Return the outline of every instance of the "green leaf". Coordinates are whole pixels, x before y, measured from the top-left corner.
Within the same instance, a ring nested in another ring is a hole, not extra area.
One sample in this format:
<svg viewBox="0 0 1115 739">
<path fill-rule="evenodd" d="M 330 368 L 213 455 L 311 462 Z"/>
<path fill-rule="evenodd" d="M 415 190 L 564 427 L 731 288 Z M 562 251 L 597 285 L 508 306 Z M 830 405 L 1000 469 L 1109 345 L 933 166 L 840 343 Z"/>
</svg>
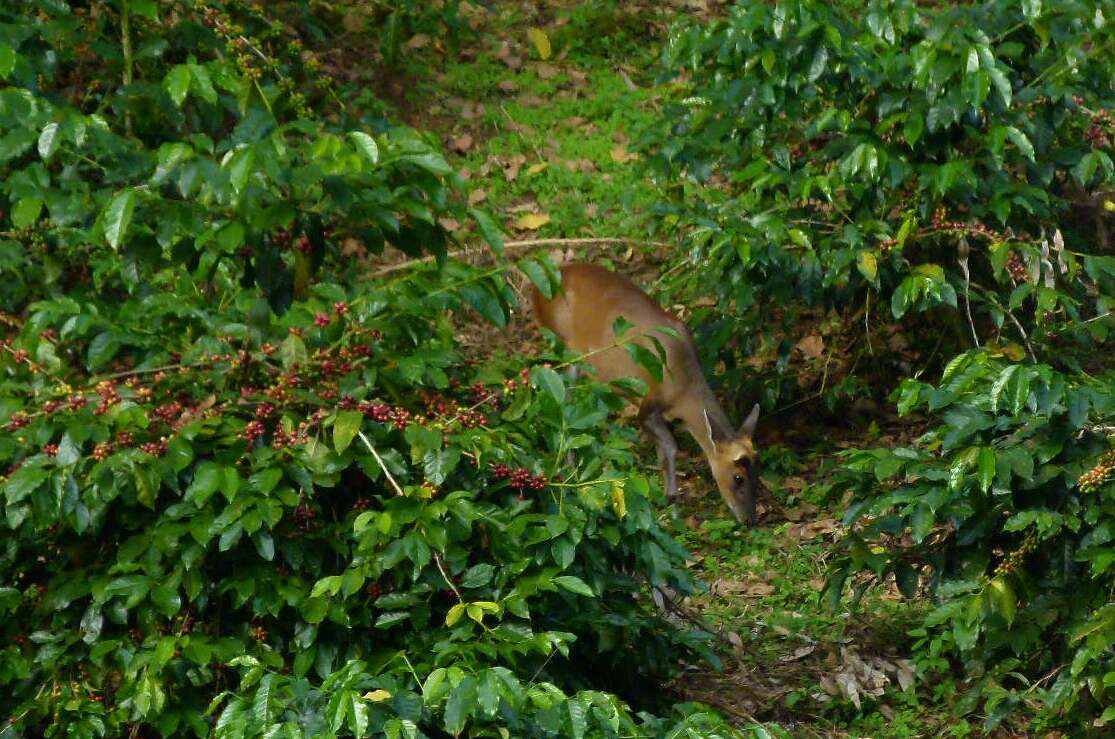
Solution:
<svg viewBox="0 0 1115 739">
<path fill-rule="evenodd" d="M 333 438 L 335 450 L 340 453 L 347 449 L 359 431 L 363 421 L 363 414 L 356 410 L 348 410 L 339 412 L 333 426 Z"/>
<path fill-rule="evenodd" d="M 992 604 L 997 612 L 1004 617 L 1008 625 L 1012 624 L 1017 611 L 1017 597 L 1012 587 L 1005 577 L 999 576 L 988 582 L 987 589 Z"/>
<path fill-rule="evenodd" d="M 460 734 L 463 730 L 468 718 L 477 706 L 477 682 L 474 676 L 469 675 L 464 678 L 451 693 L 445 707 L 444 720 L 445 729 L 450 733 L 455 735 Z"/>
<path fill-rule="evenodd" d="M 873 251 L 863 250 L 858 253 L 857 258 L 857 267 L 862 275 L 870 282 L 875 282 L 878 270 L 877 263 L 877 256 Z"/>
<path fill-rule="evenodd" d="M 982 492 L 986 493 L 990 488 L 995 476 L 997 460 L 994 450 L 990 447 L 982 447 L 979 452 L 978 463 L 979 483 Z"/>
<path fill-rule="evenodd" d="M 468 212 L 476 220 L 479 231 L 483 239 L 490 245 L 497 255 L 502 255 L 504 251 L 504 235 L 502 231 L 491 216 L 484 210 L 477 208 L 470 208 Z M 528 272 L 528 276 L 534 279 Z"/>
<path fill-rule="evenodd" d="M 11 216 L 12 222 L 17 228 L 25 228 L 34 225 L 39 219 L 43 207 L 43 203 L 40 199 L 31 197 L 26 197 L 20 199 L 12 210 Z"/>
<path fill-rule="evenodd" d="M 340 590 L 343 580 L 342 576 L 328 576 L 318 580 L 311 591 L 310 598 L 316 598 L 335 595 Z"/>
<path fill-rule="evenodd" d="M 279 355 L 284 369 L 291 369 L 298 365 L 308 361 L 308 351 L 302 338 L 293 334 L 289 334 L 284 340 L 280 348 Z"/>
<path fill-rule="evenodd" d="M 60 125 L 55 122 L 51 122 L 44 127 L 40 134 L 38 141 L 38 151 L 41 157 L 44 161 L 48 161 L 57 150 L 60 143 Z"/>
<path fill-rule="evenodd" d="M 427 450 L 423 456 L 423 472 L 426 480 L 435 486 L 442 485 L 458 464 L 461 454 L 459 449 L 452 447 L 448 448 Z"/>
<path fill-rule="evenodd" d="M 44 468 L 25 465 L 9 477 L 3 488 L 7 501 L 9 505 L 17 503 L 25 498 L 38 488 L 41 483 L 47 479 L 49 473 Z"/>
<path fill-rule="evenodd" d="M 545 298 L 552 299 L 554 295 L 554 286 L 552 285 L 548 271 L 539 263 L 530 259 L 523 259 L 518 264 L 519 269 L 529 278 L 532 283 Z"/>
<path fill-rule="evenodd" d="M 104 365 L 115 356 L 121 346 L 119 340 L 114 332 L 110 331 L 100 332 L 90 343 L 87 354 L 87 367 L 92 370 Z"/>
<path fill-rule="evenodd" d="M 128 189 L 117 194 L 110 203 L 104 212 L 104 230 L 106 239 L 109 245 L 116 249 L 122 244 L 132 219 L 135 206 L 136 194 L 134 190 Z"/>
<path fill-rule="evenodd" d="M 180 64 L 171 68 L 165 77 L 163 83 L 164 88 L 167 92 L 176 107 L 181 107 L 187 95 L 191 79 L 191 74 L 189 66 L 184 64 Z"/>
<path fill-rule="evenodd" d="M 191 87 L 202 99 L 211 104 L 217 103 L 217 94 L 213 86 L 209 73 L 206 68 L 198 64 L 190 63 L 189 67 L 193 83 Z"/>
<path fill-rule="evenodd" d="M 465 572 L 462 578 L 461 586 L 467 588 L 478 588 L 487 585 L 491 580 L 495 571 L 495 567 L 490 564 L 479 564 L 471 567 Z"/>
<path fill-rule="evenodd" d="M 16 54 L 13 48 L 6 43 L 0 42 L 0 79 L 7 79 L 14 69 L 16 58 Z"/>
<path fill-rule="evenodd" d="M 349 714 L 351 718 L 350 727 L 356 739 L 361 739 L 367 733 L 369 722 L 369 710 L 368 706 L 360 697 L 356 691 L 349 691 L 349 699 L 351 703 Z"/>
<path fill-rule="evenodd" d="M 358 150 L 371 164 L 376 165 L 379 161 L 379 148 L 373 137 L 361 131 L 354 131 L 349 133 L 349 137 L 353 142 Z"/>
<path fill-rule="evenodd" d="M 567 575 L 553 577 L 553 582 L 560 587 L 571 592 L 588 597 L 595 597 L 595 594 L 589 586 L 582 580 L 575 576 Z"/>
<path fill-rule="evenodd" d="M 254 149 L 246 148 L 234 154 L 228 166 L 229 176 L 229 180 L 234 192 L 238 194 L 243 191 L 251 174 L 255 161 Z"/>
<path fill-rule="evenodd" d="M 1012 125 L 1005 128 L 1007 138 L 1016 145 L 1025 157 L 1031 161 L 1035 161 L 1035 150 L 1027 135 Z"/>
<path fill-rule="evenodd" d="M 536 388 L 545 390 L 551 396 L 559 403 L 564 403 L 566 395 L 564 382 L 559 374 L 551 368 L 540 366 L 536 366 L 532 371 L 532 376 L 533 384 Z"/>
<path fill-rule="evenodd" d="M 223 474 L 220 466 L 211 461 L 201 462 L 195 470 L 194 476 L 185 494 L 185 500 L 194 502 L 199 508 L 203 506 L 210 496 L 218 490 L 223 481 Z"/>
<path fill-rule="evenodd" d="M 175 616 L 179 611 L 181 607 L 181 599 L 176 585 L 167 584 L 151 591 L 150 596 L 152 602 L 159 610 L 162 614 L 168 618 Z"/>
</svg>

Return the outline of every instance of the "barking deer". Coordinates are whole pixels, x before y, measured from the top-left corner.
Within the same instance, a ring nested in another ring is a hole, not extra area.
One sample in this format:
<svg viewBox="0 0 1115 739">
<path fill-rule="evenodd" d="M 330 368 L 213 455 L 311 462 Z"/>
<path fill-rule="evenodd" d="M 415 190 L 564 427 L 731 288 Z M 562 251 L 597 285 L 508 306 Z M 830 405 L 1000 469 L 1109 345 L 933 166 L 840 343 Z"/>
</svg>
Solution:
<svg viewBox="0 0 1115 739">
<path fill-rule="evenodd" d="M 758 475 L 757 452 L 752 440 L 760 409 L 757 403 L 738 431 L 734 430 L 703 375 L 692 335 L 684 323 L 666 311 L 629 279 L 592 264 L 572 263 L 561 267 L 562 287 L 554 299 L 547 299 L 534 287 L 531 296 L 536 321 L 559 336 L 570 349 L 588 354 L 585 359 L 605 383 L 624 377 L 639 377 L 649 388 L 638 407 L 639 424 L 656 442 L 667 495 L 671 499 L 677 495 L 676 451 L 677 444 L 667 422 L 679 419 L 703 450 L 722 498 L 738 522 L 754 523 Z M 634 360 L 618 341 L 638 341 L 653 352 L 657 349 L 652 334 L 664 349 L 664 364 L 661 382 L 655 379 L 646 368 Z M 634 326 L 617 339 L 614 333 L 615 322 L 621 317 Z M 668 331 L 654 330 L 666 326 Z"/>
</svg>

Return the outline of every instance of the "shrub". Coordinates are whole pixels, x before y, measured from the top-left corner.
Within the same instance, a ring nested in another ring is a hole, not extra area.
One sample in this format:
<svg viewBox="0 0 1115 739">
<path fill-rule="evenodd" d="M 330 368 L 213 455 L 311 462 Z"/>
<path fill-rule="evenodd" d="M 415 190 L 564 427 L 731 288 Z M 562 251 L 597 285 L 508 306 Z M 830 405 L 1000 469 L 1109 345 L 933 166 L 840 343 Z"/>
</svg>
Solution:
<svg viewBox="0 0 1115 739">
<path fill-rule="evenodd" d="M 665 72 L 677 88 L 660 129 L 645 135 L 650 170 L 666 186 L 662 223 L 688 231 L 688 260 L 703 269 L 677 271 L 679 287 L 712 293 L 701 345 L 742 376 L 747 354 L 775 344 L 781 360 L 765 381 L 768 402 L 789 393 L 793 322 L 820 309 L 835 309 L 865 325 L 865 336 L 849 336 L 854 357 L 872 354 L 871 330 L 903 331 L 911 348 L 897 356 L 881 353 L 858 365 L 880 395 L 893 388 L 908 359 L 933 375 L 949 355 L 937 386 L 907 378 L 893 394 L 901 413 L 923 412 L 931 427 L 912 447 L 850 451 L 836 476 L 837 488 L 853 493 L 845 520 L 853 528 L 833 565 L 828 594 L 835 603 L 853 580 L 856 593 L 892 575 L 907 596 L 925 583 L 936 606 L 917 635 L 922 669 L 935 672 L 961 662 L 972 689 L 959 707 L 963 713 L 985 702 L 992 726 L 1013 709 L 1044 699 L 1051 720 L 1110 722 L 1113 712 L 1103 712 L 1112 664 L 1109 492 L 1113 398 L 1109 364 L 1115 267 L 1110 251 L 1113 57 L 1111 7 L 1107 2 L 988 2 L 976 4 L 824 3 L 802 0 L 769 4 L 739 3 L 722 21 L 676 29 L 663 55 Z"/>
<path fill-rule="evenodd" d="M 838 598 L 848 575 L 864 569 L 882 579 L 891 575 L 904 594 L 913 597 L 923 581 L 936 602 L 917 636 L 921 667 L 928 671 L 944 670 L 949 656 L 959 656 L 973 685 L 961 706 L 973 709 L 986 697 L 990 729 L 1013 709 L 1043 704 L 1059 712 L 1077 708 L 1085 717 L 1108 702 L 1108 676 L 1115 665 L 1115 633 L 1110 592 L 1115 580 L 1111 514 L 1115 475 L 1110 437 L 1115 413 L 1115 377 L 1108 371 L 1096 378 L 1060 372 L 1045 364 L 1014 364 L 978 351 L 961 355 L 949 363 L 938 386 L 907 380 L 898 393 L 898 406 L 905 414 L 921 408 L 937 422 L 914 446 L 848 452 L 838 477 L 839 487 L 855 493 L 844 520 L 858 526 L 845 542 L 829 585 L 829 597 Z M 1106 724 L 1115 713 L 1110 709 L 1095 718 Z"/>
<path fill-rule="evenodd" d="M 37 1 L 34 13 L 0 10 L 0 129 L 4 341 L 0 350 L 0 511 L 6 532 L 0 558 L 0 714 L 10 717 L 0 735 L 340 735 L 508 734 L 583 736 L 730 736 L 733 730 L 696 706 L 680 707 L 667 719 L 632 713 L 620 699 L 599 689 L 641 687 L 670 672 L 679 657 L 704 651 L 703 636 L 666 625 L 646 598 L 649 583 L 691 593 L 684 552 L 660 526 L 651 503 L 659 488 L 638 472 L 632 434 L 589 435 L 619 402 L 605 385 L 566 386 L 553 368 L 464 358 L 454 344 L 453 318 L 471 309 L 500 324 L 515 301 L 502 263 L 487 271 L 444 262 L 448 238 L 439 218 L 466 220 L 499 251 L 502 237 L 490 217 L 460 205 L 451 168 L 422 135 L 329 102 L 331 85 L 299 45 L 299 28 L 273 23 L 253 4 L 124 0 L 84 7 Z M 434 254 L 442 266 L 390 284 L 361 278 L 358 255 L 390 244 L 412 254 Z M 555 279 L 552 267 L 531 261 L 522 266 L 547 292 Z"/>
<path fill-rule="evenodd" d="M 1022 344 L 1061 330 L 1060 318 L 1083 319 L 1107 313 L 1115 286 L 1104 194 L 1113 181 L 1111 100 L 1113 56 L 1093 52 L 1113 45 L 1109 6 L 1104 2 L 943 4 L 924 8 L 912 2 L 852 4 L 795 1 L 772 4 L 739 3 L 723 21 L 677 29 L 663 52 L 665 72 L 678 89 L 659 129 L 646 134 L 650 171 L 667 185 L 663 222 L 691 228 L 687 258 L 705 269 L 680 271 L 677 281 L 692 292 L 712 290 L 716 309 L 706 309 L 703 346 L 743 372 L 738 357 L 757 349 L 759 340 L 775 347 L 805 310 L 822 306 L 864 311 L 866 322 L 905 318 L 917 340 L 927 322 L 944 341 L 945 358 L 977 341 Z M 1107 323 L 1099 321 L 1057 335 L 1074 341 L 1106 337 Z M 733 348 L 731 325 L 739 320 L 762 328 Z M 765 378 L 770 401 L 792 388 L 777 376 Z M 779 345 L 784 377 L 793 341 Z M 713 282 L 701 279 L 706 268 L 722 276 Z"/>
</svg>

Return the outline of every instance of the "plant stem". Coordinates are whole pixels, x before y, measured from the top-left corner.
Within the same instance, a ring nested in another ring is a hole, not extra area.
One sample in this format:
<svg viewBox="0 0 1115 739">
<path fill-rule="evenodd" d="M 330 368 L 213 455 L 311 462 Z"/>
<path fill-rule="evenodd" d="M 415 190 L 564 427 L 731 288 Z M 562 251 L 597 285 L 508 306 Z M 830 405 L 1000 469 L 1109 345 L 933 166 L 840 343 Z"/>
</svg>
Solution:
<svg viewBox="0 0 1115 739">
<path fill-rule="evenodd" d="M 123 84 L 126 88 L 133 83 L 133 54 L 130 35 L 130 25 L 129 0 L 121 0 L 121 40 L 124 63 L 123 76 Z M 132 136 L 133 128 L 132 115 L 129 109 L 125 115 L 125 129 L 128 136 Z"/>
</svg>

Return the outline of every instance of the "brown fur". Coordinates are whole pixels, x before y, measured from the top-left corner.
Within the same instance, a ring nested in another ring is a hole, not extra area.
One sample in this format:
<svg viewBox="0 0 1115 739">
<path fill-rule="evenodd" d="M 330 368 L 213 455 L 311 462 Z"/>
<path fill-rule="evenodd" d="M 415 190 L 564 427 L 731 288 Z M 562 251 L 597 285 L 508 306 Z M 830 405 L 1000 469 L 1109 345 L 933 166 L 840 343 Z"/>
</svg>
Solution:
<svg viewBox="0 0 1115 739">
<path fill-rule="evenodd" d="M 530 293 L 536 321 L 556 333 L 573 350 L 588 354 L 585 359 L 603 382 L 633 376 L 645 382 L 649 390 L 638 404 L 638 415 L 645 428 L 658 442 L 668 495 L 677 493 L 673 459 L 676 448 L 662 419 L 680 421 L 703 449 L 720 493 L 737 519 L 753 519 L 756 451 L 751 438 L 758 411 L 757 405 L 739 433 L 735 432 L 710 389 L 701 370 L 692 335 L 685 324 L 659 306 L 631 280 L 594 265 L 579 263 L 562 266 L 562 290 L 550 301 L 535 289 Z M 657 381 L 645 368 L 633 360 L 625 348 L 615 344 L 628 336 L 616 337 L 613 326 L 620 316 L 632 324 L 637 341 L 655 353 L 654 335 L 665 349 L 665 364 L 662 381 Z M 654 329 L 663 325 L 674 330 L 677 336 Z"/>
</svg>

